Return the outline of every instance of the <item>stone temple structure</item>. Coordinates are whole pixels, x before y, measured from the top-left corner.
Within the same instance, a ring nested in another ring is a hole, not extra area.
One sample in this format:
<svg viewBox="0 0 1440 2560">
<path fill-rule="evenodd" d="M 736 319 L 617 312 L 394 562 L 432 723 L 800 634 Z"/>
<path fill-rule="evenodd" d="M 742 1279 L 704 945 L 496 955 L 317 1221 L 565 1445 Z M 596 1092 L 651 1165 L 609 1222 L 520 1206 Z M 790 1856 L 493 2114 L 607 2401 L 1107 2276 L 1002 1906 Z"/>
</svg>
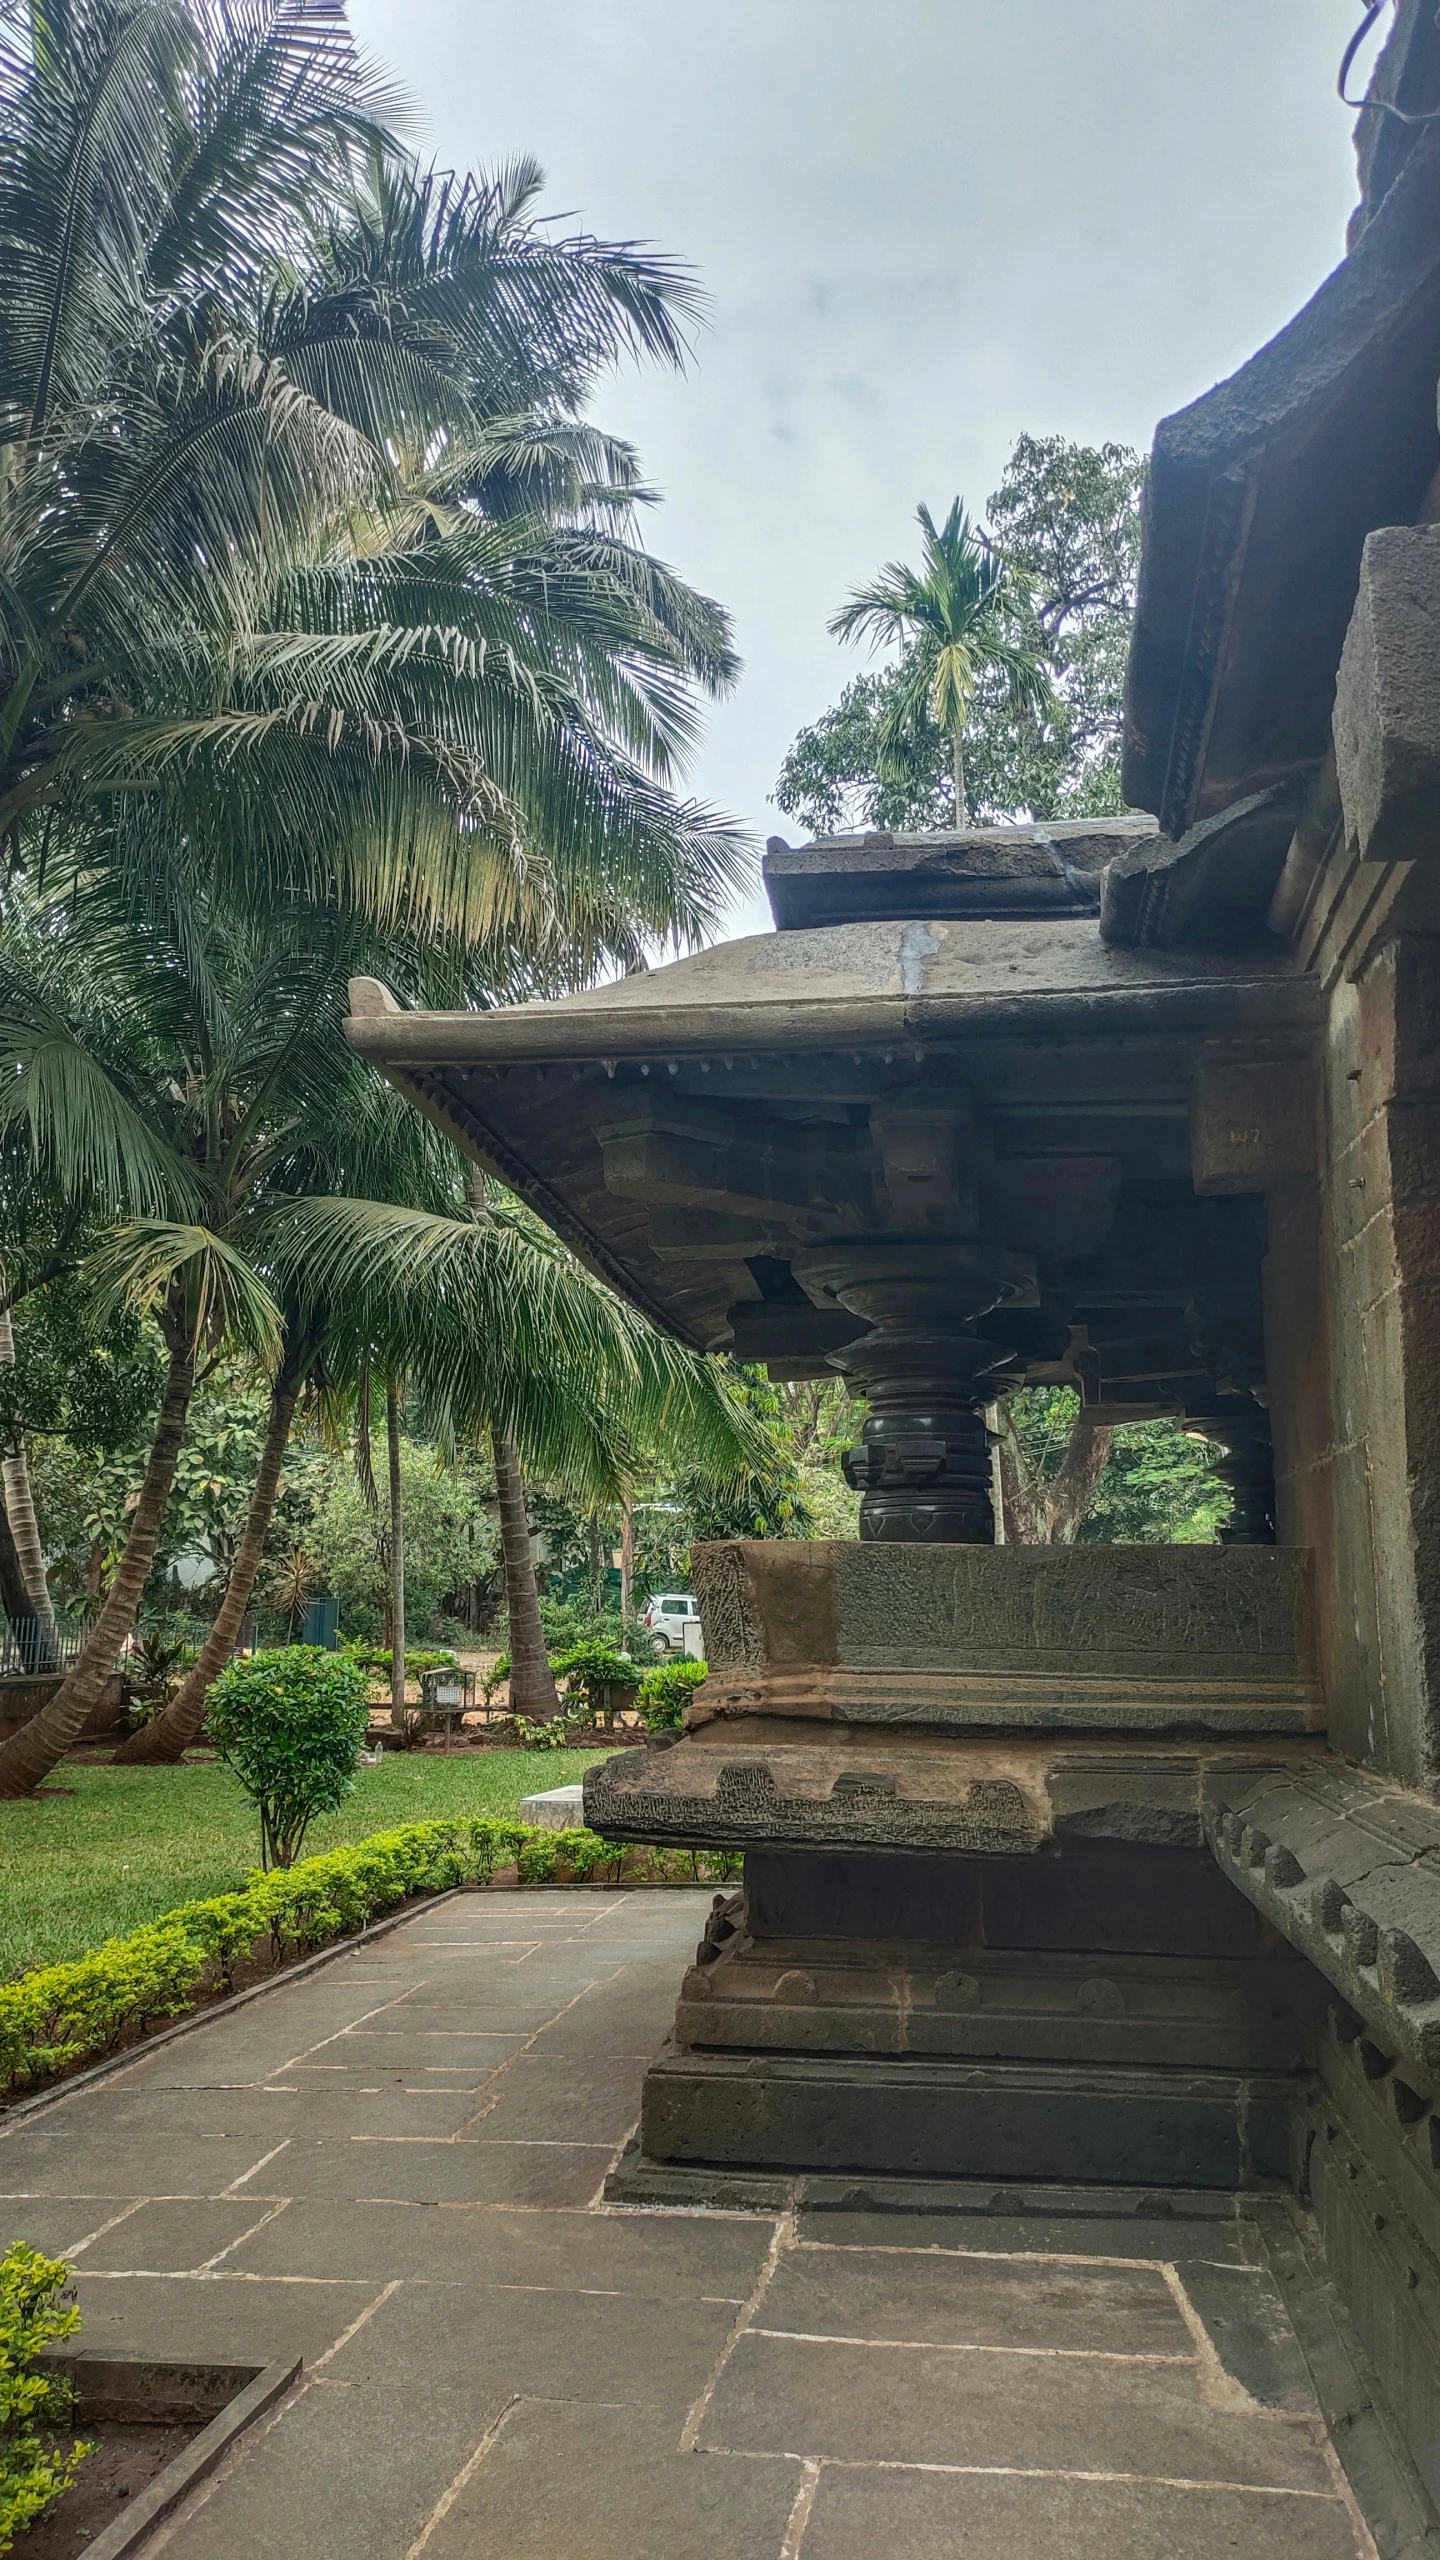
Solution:
<svg viewBox="0 0 1440 2560">
<path fill-rule="evenodd" d="M 771 847 L 765 869 L 777 930 L 566 1001 L 479 1014 L 407 1015 L 370 981 L 353 990 L 352 1041 L 659 1325 L 790 1377 L 843 1369 L 868 1403 L 846 1470 L 862 1497 L 859 1543 L 744 1542 L 705 1549 L 696 1562 L 711 1668 L 682 1737 L 610 1760 L 587 1780 L 587 1818 L 610 1837 L 743 1848 L 744 1892 L 717 1910 L 648 2078 L 639 2141 L 614 2183 L 632 2199 L 767 2198 L 800 2171 L 920 2184 L 937 2209 L 973 2180 L 1297 2190 L 1431 2493 L 1440 2490 L 1440 365 L 1440 123 L 1362 119 L 1362 198 L 1346 259 L 1302 313 L 1237 375 L 1158 431 L 1130 682 L 1123 819 Z M 1225 1449 L 1234 1516 L 1216 1548 L 1020 1548 L 996 1543 L 986 1409 L 1023 1381 L 1074 1383 L 1090 1420 L 1187 1417 Z M 1440 110 L 1440 32 L 1431 0 L 1406 0 L 1378 80 L 1411 118 Z"/>
</svg>

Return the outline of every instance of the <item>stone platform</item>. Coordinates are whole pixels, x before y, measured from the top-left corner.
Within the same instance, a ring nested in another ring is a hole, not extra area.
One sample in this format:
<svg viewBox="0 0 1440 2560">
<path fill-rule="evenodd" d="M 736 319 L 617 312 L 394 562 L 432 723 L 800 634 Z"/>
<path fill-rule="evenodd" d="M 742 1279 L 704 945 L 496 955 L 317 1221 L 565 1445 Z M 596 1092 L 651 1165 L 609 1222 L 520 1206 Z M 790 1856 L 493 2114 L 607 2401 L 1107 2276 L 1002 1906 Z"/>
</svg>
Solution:
<svg viewBox="0 0 1440 2560">
<path fill-rule="evenodd" d="M 1429 2549 L 1440 2523 L 1403 2458 L 1314 2255 L 1315 2229 L 1300 2206 L 1263 2196 L 813 2177 L 772 2181 L 747 2212 L 624 2210 L 603 2203 L 708 1894 L 567 1892 L 457 1896 L 364 1946 L 0 2129 L 0 2230 L 73 2257 L 87 2344 L 244 2363 L 303 2356 L 299 2384 L 155 2539 L 160 2560 L 550 2560 L 563 2549 L 597 2560 L 926 2560 L 1112 2560 L 1362 2560 Z"/>
</svg>

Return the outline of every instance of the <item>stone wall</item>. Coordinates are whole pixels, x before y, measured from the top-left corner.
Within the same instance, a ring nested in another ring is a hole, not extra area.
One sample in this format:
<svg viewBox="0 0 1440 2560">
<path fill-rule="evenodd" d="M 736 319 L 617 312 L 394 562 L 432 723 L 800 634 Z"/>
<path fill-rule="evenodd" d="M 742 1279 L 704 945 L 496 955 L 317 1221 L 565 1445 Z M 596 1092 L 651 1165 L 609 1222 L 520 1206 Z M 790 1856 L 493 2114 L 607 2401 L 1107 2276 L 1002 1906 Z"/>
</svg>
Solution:
<svg viewBox="0 0 1440 2560">
<path fill-rule="evenodd" d="M 1382 943 L 1354 979 L 1341 975 L 1333 986 L 1318 1095 L 1322 1134 L 1320 1178 L 1272 1190 L 1267 1288 L 1267 1369 L 1275 1444 L 1279 1535 L 1316 1556 L 1316 1631 L 1332 1741 L 1343 1754 L 1420 1787 L 1432 1785 L 1440 1769 L 1440 1179 L 1440 940 L 1410 934 Z"/>
</svg>

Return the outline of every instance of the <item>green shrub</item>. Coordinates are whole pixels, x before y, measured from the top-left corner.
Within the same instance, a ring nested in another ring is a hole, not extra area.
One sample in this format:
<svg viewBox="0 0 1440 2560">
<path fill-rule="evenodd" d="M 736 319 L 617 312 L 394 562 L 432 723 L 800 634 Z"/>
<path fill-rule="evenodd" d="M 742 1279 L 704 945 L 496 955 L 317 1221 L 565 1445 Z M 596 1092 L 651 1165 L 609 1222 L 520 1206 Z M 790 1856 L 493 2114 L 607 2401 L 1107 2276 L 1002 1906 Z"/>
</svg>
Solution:
<svg viewBox="0 0 1440 2560">
<path fill-rule="evenodd" d="M 74 2334 L 80 2313 L 60 2297 L 70 2269 L 17 2240 L 0 2260 L 0 2554 L 11 2551 L 15 2535 L 36 2522 L 65 2490 L 92 2446 L 79 2443 L 66 2453 L 58 2450 L 51 2439 L 70 2419 L 73 2395 L 69 2382 L 40 2364 L 41 2350 Z"/>
<path fill-rule="evenodd" d="M 707 1676 L 708 1664 L 702 1659 L 685 1658 L 652 1667 L 642 1676 L 636 1702 L 642 1724 L 652 1730 L 678 1728 L 683 1722 L 684 1710 L 694 1692 Z"/>
<path fill-rule="evenodd" d="M 605 1640 L 593 1640 L 578 1644 L 552 1661 L 551 1667 L 557 1678 L 565 1678 L 569 1694 L 582 1696 L 590 1712 L 597 1718 L 614 1712 L 616 1691 L 633 1694 L 640 1677 L 640 1668 L 632 1656 L 618 1651 Z"/>
<path fill-rule="evenodd" d="M 558 1750 L 569 1746 L 570 1736 L 563 1717 L 543 1722 L 533 1721 L 521 1714 L 513 1714 L 511 1721 L 517 1741 L 523 1748 Z"/>
<path fill-rule="evenodd" d="M 314 1815 L 338 1809 L 353 1788 L 357 1753 L 367 1729 L 369 1705 L 367 1678 L 353 1660 L 317 1647 L 294 1646 L 256 1653 L 248 1661 L 232 1663 L 212 1687 L 207 1713 L 208 1733 L 260 1814 L 262 1866 L 290 1867 Z"/>
</svg>

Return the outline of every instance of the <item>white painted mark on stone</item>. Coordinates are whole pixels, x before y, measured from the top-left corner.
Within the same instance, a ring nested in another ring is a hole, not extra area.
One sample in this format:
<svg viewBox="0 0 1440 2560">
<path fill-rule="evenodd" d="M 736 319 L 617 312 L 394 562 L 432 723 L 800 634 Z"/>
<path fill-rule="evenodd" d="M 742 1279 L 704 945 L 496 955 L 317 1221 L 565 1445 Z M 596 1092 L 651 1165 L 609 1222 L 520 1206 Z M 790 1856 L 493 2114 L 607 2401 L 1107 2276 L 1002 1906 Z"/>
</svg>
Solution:
<svg viewBox="0 0 1440 2560">
<path fill-rule="evenodd" d="M 795 2245 L 795 2220 L 792 2210 L 778 2216 L 766 2256 L 753 2288 L 742 2305 L 700 2393 L 686 2417 L 677 2448 L 682 2454 L 695 2451 L 702 2425 L 729 2358 L 755 2318 L 773 2276 L 784 2255 Z"/>
<path fill-rule="evenodd" d="M 821 2475 L 821 2464 L 813 2459 L 802 2462 L 799 2482 L 778 2560 L 797 2560 Z"/>
<path fill-rule="evenodd" d="M 418 2560 L 436 2530 L 487 2456 L 520 2403 L 519 2395 L 513 2397 L 488 2429 L 435 2505 L 422 2529 L 405 2554 L 405 2560 Z"/>
<path fill-rule="evenodd" d="M 65 2261 L 73 2261 L 96 2241 L 125 2221 L 144 2204 L 152 2200 L 144 2196 L 130 2202 L 81 2239 L 63 2247 L 59 2254 Z"/>
<path fill-rule="evenodd" d="M 991 2344 L 987 2342 L 876 2338 L 835 2333 L 813 2333 L 770 2329 L 753 2324 L 747 2334 L 790 2344 L 813 2343 L 871 2350 L 1072 2360 L 1110 2364 L 1194 2368 L 1200 2359 L 1187 2355 L 1153 2352 Z"/>
<path fill-rule="evenodd" d="M 287 2137 L 265 2154 L 249 2169 L 240 2175 L 221 2191 L 221 2201 L 237 2195 L 241 2189 L 265 2167 L 290 2147 L 290 2137 Z"/>
<path fill-rule="evenodd" d="M 288 2209 L 290 2199 L 284 2198 L 277 2201 L 252 2225 L 198 2266 L 194 2272 L 203 2275 L 209 2274 L 219 2266 L 224 2259 Z"/>
<path fill-rule="evenodd" d="M 1273 2417 L 1281 2414 L 1264 2408 L 1223 2363 L 1199 2313 L 1192 2304 L 1175 2266 L 1164 2261 L 1159 2268 L 1177 2309 L 1195 2343 L 1198 2382 L 1202 2401 L 1220 2413 L 1251 2417 Z"/>
</svg>

